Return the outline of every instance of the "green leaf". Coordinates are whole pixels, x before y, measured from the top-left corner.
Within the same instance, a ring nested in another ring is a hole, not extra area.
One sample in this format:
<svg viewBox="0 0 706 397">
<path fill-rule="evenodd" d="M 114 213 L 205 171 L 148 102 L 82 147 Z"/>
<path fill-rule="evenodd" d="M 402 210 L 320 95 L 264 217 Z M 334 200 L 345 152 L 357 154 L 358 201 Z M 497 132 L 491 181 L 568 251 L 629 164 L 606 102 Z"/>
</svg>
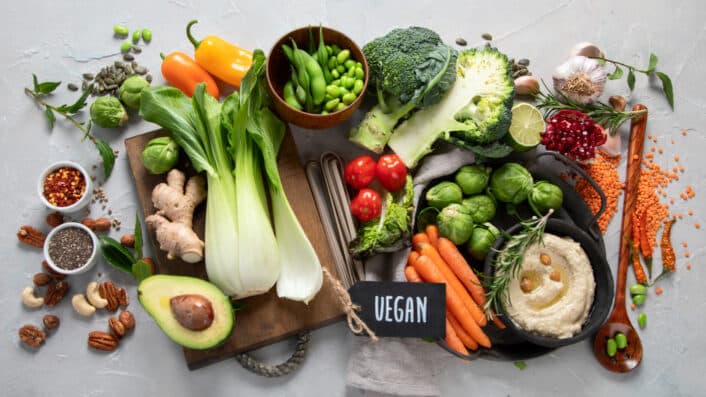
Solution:
<svg viewBox="0 0 706 397">
<path fill-rule="evenodd" d="M 662 88 L 665 95 L 672 110 L 674 110 L 674 103 L 673 86 L 671 80 L 668 75 L 662 72 L 656 72 L 657 77 L 661 80 L 662 84 Z"/>
<path fill-rule="evenodd" d="M 519 361 L 515 361 L 514 364 L 518 369 L 523 370 L 525 369 L 527 365 L 525 361 L 521 361 L 521 360 Z"/>
<path fill-rule="evenodd" d="M 597 59 L 598 64 L 602 66 L 605 66 L 606 62 L 606 60 L 601 58 L 602 59 Z"/>
<path fill-rule="evenodd" d="M 73 104 L 68 106 L 63 105 L 59 108 L 64 108 L 67 114 L 74 114 L 84 108 L 87 104 L 87 99 L 90 94 L 92 90 L 93 85 L 91 84 Z"/>
<path fill-rule="evenodd" d="M 51 108 L 47 107 L 45 110 L 45 115 L 49 124 L 50 129 L 53 129 L 56 119 L 53 111 Z"/>
<path fill-rule="evenodd" d="M 239 300 L 231 299 L 231 305 L 234 311 L 237 312 L 242 310 L 247 306 L 244 302 Z"/>
<path fill-rule="evenodd" d="M 34 73 L 32 74 L 33 78 L 33 84 L 34 90 L 35 92 L 39 92 L 39 85 L 38 80 L 35 74 Z"/>
<path fill-rule="evenodd" d="M 653 53 L 651 53 L 650 56 L 648 70 L 648 74 L 650 74 L 654 72 L 656 68 L 658 61 L 658 57 Z"/>
<path fill-rule="evenodd" d="M 615 80 L 620 79 L 623 75 L 623 71 L 620 67 L 616 65 L 615 68 L 614 72 L 607 75 L 607 78 L 610 80 Z"/>
<path fill-rule="evenodd" d="M 630 69 L 627 78 L 627 83 L 629 88 L 631 92 L 634 90 L 635 86 L 635 75 L 633 69 Z"/>
<path fill-rule="evenodd" d="M 128 273 L 132 273 L 133 264 L 135 260 L 127 249 L 118 242 L 112 238 L 107 236 L 100 237 L 100 247 L 104 259 L 112 266 Z"/>
<path fill-rule="evenodd" d="M 143 242 L 141 225 L 139 217 L 136 211 L 135 218 L 134 237 L 135 241 L 134 246 L 135 254 L 136 258 L 141 260 L 143 257 Z"/>
<path fill-rule="evenodd" d="M 43 94 L 49 94 L 53 92 L 61 83 L 60 81 L 58 82 L 43 82 L 38 84 L 35 88 L 36 88 L 38 93 Z"/>
<path fill-rule="evenodd" d="M 114 166 L 115 160 L 115 155 L 112 149 L 107 142 L 98 138 L 95 138 L 95 145 L 98 150 L 103 162 L 104 175 L 106 180 L 110 177 Z"/>
<path fill-rule="evenodd" d="M 140 282 L 153 274 L 151 266 L 142 260 L 138 260 L 138 261 L 131 265 L 131 272 L 138 282 Z"/>
</svg>

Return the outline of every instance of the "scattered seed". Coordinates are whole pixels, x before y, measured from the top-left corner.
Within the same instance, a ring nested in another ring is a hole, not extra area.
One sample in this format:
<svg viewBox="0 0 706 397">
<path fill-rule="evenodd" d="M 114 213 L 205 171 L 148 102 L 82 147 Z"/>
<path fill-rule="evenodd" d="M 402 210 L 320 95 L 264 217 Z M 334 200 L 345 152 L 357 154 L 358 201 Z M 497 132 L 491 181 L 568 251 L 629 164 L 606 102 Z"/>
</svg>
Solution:
<svg viewBox="0 0 706 397">
<path fill-rule="evenodd" d="M 142 51 L 141 47 L 137 46 L 138 45 L 133 45 L 131 49 L 133 50 L 131 51 L 137 54 L 141 53 Z"/>
<path fill-rule="evenodd" d="M 663 293 L 663 289 L 664 288 L 660 287 L 656 289 L 655 292 L 658 296 L 659 295 Z"/>
<path fill-rule="evenodd" d="M 493 39 L 492 35 L 488 33 L 484 33 L 481 35 L 482 39 L 489 41 L 492 41 Z"/>
<path fill-rule="evenodd" d="M 633 312 L 636 308 L 636 305 L 633 303 L 632 304 L 631 302 L 630 307 Z"/>
<path fill-rule="evenodd" d="M 663 149 L 661 148 L 659 148 L 658 151 L 659 154 L 663 154 Z"/>
<path fill-rule="evenodd" d="M 457 45 L 461 46 L 465 46 L 467 45 L 467 41 L 465 39 L 461 38 L 457 38 L 455 42 L 456 42 Z"/>
<path fill-rule="evenodd" d="M 685 265 L 688 270 L 690 270 L 692 266 L 690 262 L 687 262 L 689 263 L 685 263 L 687 264 Z"/>
<path fill-rule="evenodd" d="M 523 58 L 518 61 L 517 60 L 517 64 L 521 65 L 526 67 L 529 66 L 530 62 L 530 60 L 525 58 Z"/>
<path fill-rule="evenodd" d="M 69 83 L 67 86 L 68 90 L 72 91 L 76 91 L 78 90 L 78 86 L 77 85 L 73 83 Z"/>
<path fill-rule="evenodd" d="M 147 74 L 145 77 L 146 81 L 147 81 L 151 83 L 152 81 L 152 76 L 151 74 Z"/>
<path fill-rule="evenodd" d="M 83 73 L 82 76 L 84 80 L 86 80 L 90 81 L 94 79 L 94 75 L 91 73 Z"/>
<path fill-rule="evenodd" d="M 693 210 L 689 209 L 688 211 L 687 209 L 687 213 L 689 216 L 693 216 L 694 212 Z"/>
<path fill-rule="evenodd" d="M 123 59 L 126 61 L 130 61 L 134 60 L 134 56 L 128 53 L 127 53 L 123 55 Z"/>
<path fill-rule="evenodd" d="M 120 46 L 120 50 L 123 54 L 124 53 L 128 52 L 131 48 L 132 47 L 132 43 L 130 41 L 126 41 Z"/>
<path fill-rule="evenodd" d="M 681 131 L 682 136 L 686 136 L 687 134 L 687 130 L 685 129 Z"/>
<path fill-rule="evenodd" d="M 690 252 L 689 251 L 685 251 L 684 256 L 687 258 L 691 257 L 690 256 Z"/>
</svg>

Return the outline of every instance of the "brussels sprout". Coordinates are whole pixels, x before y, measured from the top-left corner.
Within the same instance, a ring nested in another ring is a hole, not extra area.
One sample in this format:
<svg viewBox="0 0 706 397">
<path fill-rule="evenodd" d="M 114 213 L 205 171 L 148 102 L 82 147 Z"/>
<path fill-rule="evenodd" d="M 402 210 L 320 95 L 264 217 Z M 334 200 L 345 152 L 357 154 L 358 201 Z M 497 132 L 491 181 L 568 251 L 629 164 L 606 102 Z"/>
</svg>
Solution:
<svg viewBox="0 0 706 397">
<path fill-rule="evenodd" d="M 178 160 L 179 148 L 175 141 L 171 137 L 160 137 L 150 140 L 142 152 L 142 160 L 143 164 L 148 171 L 153 174 L 161 174 L 167 172 L 175 166 Z"/>
<path fill-rule="evenodd" d="M 105 96 L 97 98 L 91 105 L 90 110 L 91 120 L 98 125 L 105 128 L 111 128 L 124 125 L 128 119 L 128 115 L 125 109 L 121 103 L 117 98 L 110 96 Z"/>
<path fill-rule="evenodd" d="M 452 203 L 460 203 L 462 199 L 463 195 L 461 188 L 457 184 L 447 181 L 439 183 L 428 190 L 426 194 L 426 199 L 429 205 L 440 210 Z"/>
<path fill-rule="evenodd" d="M 496 207 L 495 200 L 489 196 L 481 194 L 473 196 L 462 201 L 462 205 L 466 208 L 473 218 L 474 223 L 479 224 L 490 220 L 496 215 Z"/>
<path fill-rule="evenodd" d="M 543 216 L 551 209 L 557 210 L 563 205 L 563 192 L 558 186 L 546 181 L 539 181 L 534 186 L 529 195 L 528 200 L 531 207 L 538 216 Z"/>
<path fill-rule="evenodd" d="M 125 105 L 132 109 L 138 110 L 140 106 L 141 91 L 150 85 L 149 81 L 138 75 L 134 75 L 124 80 L 119 89 L 119 97 Z"/>
<path fill-rule="evenodd" d="M 470 238 L 473 228 L 473 219 L 465 207 L 460 204 L 454 203 L 443 208 L 437 217 L 437 225 L 441 236 L 449 239 L 457 245 L 460 245 L 466 242 Z"/>
<path fill-rule="evenodd" d="M 424 232 L 427 226 L 431 224 L 436 224 L 436 220 L 439 213 L 439 210 L 433 207 L 426 207 L 419 212 L 417 216 L 416 223 L 416 228 L 418 232 Z"/>
<path fill-rule="evenodd" d="M 500 231 L 492 224 L 487 222 L 474 227 L 469 241 L 467 247 L 469 252 L 472 257 L 478 260 L 484 260 L 495 242 L 500 235 Z"/>
<path fill-rule="evenodd" d="M 519 164 L 515 163 L 506 163 L 492 173 L 490 180 L 489 187 L 493 196 L 501 202 L 510 203 L 517 205 L 526 200 L 533 186 L 533 180 L 532 176 L 526 168 Z"/>
<path fill-rule="evenodd" d="M 480 193 L 485 189 L 488 183 L 492 170 L 490 167 L 479 165 L 474 165 L 470 166 L 464 166 L 459 170 L 455 176 L 455 180 L 462 190 L 464 195 L 472 195 Z"/>
</svg>

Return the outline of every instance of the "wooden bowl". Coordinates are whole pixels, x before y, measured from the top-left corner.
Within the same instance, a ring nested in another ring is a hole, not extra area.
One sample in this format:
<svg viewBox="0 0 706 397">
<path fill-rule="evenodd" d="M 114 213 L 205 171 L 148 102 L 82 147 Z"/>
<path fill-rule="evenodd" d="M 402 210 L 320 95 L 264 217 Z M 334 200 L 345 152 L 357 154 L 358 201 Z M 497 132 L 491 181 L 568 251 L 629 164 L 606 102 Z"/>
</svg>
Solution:
<svg viewBox="0 0 706 397">
<path fill-rule="evenodd" d="M 310 28 L 314 34 L 314 39 L 318 44 L 319 34 L 319 27 L 311 26 L 297 29 L 290 32 L 281 37 L 272 48 L 267 59 L 266 72 L 267 86 L 273 101 L 274 109 L 282 119 L 297 126 L 309 129 L 320 129 L 329 128 L 339 124 L 351 117 L 361 104 L 369 82 L 369 67 L 366 59 L 362 51 L 349 37 L 334 29 L 323 27 L 324 42 L 328 45 L 336 44 L 342 49 L 349 49 L 353 59 L 362 63 L 365 74 L 363 89 L 353 102 L 343 109 L 337 112 L 325 115 L 310 113 L 296 109 L 288 105 L 283 98 L 283 87 L 290 78 L 291 74 L 290 64 L 280 47 L 284 44 L 290 44 L 293 38 L 299 48 L 307 48 Z"/>
</svg>

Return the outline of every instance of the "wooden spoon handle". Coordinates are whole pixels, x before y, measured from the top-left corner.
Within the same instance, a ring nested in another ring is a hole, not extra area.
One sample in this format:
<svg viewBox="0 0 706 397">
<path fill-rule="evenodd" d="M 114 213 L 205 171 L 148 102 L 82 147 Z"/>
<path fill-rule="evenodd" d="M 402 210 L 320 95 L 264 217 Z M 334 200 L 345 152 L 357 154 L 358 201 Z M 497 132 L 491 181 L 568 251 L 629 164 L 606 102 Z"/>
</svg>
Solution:
<svg viewBox="0 0 706 397">
<path fill-rule="evenodd" d="M 636 206 L 637 196 L 643 153 L 644 139 L 646 130 L 647 118 L 647 109 L 644 105 L 638 104 L 633 107 L 633 111 L 646 111 L 637 119 L 632 119 L 631 124 L 628 151 L 624 198 L 624 204 L 622 218 L 618 270 L 618 275 L 615 304 L 615 308 L 621 310 L 625 311 L 625 299 L 627 274 L 630 257 L 630 246 L 625 237 L 630 236 L 632 225 L 632 214 L 635 210 Z"/>
</svg>

